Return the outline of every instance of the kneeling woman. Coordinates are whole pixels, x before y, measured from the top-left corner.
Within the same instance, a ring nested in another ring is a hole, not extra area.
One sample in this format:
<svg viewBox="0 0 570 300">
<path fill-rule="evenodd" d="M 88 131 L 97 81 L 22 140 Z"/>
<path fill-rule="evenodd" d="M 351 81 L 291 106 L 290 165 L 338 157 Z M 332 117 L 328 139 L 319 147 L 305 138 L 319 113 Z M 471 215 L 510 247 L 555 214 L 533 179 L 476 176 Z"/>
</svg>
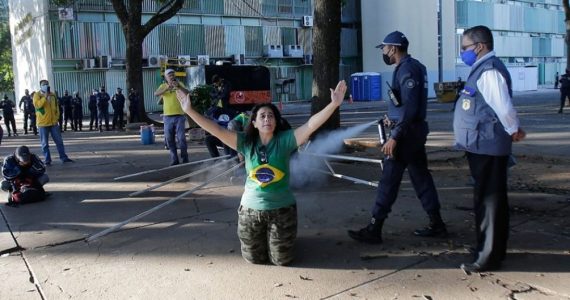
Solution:
<svg viewBox="0 0 570 300">
<path fill-rule="evenodd" d="M 250 122 L 246 127 L 244 132 L 233 132 L 222 127 L 198 113 L 192 107 L 190 96 L 187 90 L 177 89 L 177 95 L 183 109 L 198 125 L 244 156 L 246 171 L 248 175 L 238 211 L 238 234 L 243 258 L 251 263 L 260 264 L 269 260 L 276 265 L 287 265 L 293 260 L 294 246 L 297 230 L 297 215 L 295 198 L 289 186 L 289 164 L 291 153 L 308 140 L 311 134 L 323 124 L 342 103 L 347 88 L 345 81 L 340 81 L 334 90 L 331 89 L 331 102 L 322 110 L 313 116 L 298 129 L 283 130 L 280 111 L 272 104 L 262 104 L 253 108 Z"/>
</svg>

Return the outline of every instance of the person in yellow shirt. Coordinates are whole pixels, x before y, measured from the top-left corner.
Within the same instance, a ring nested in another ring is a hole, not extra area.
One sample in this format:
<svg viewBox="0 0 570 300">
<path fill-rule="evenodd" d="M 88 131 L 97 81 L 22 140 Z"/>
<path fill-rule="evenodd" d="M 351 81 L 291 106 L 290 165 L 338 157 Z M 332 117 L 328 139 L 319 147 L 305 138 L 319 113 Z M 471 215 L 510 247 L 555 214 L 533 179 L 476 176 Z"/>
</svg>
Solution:
<svg viewBox="0 0 570 300">
<path fill-rule="evenodd" d="M 176 79 L 174 69 L 166 69 L 164 73 L 165 80 L 166 82 L 161 84 L 155 92 L 155 96 L 162 98 L 163 112 L 164 130 L 167 146 L 170 152 L 170 165 L 175 165 L 179 164 L 179 160 L 177 152 L 177 142 L 180 149 L 180 156 L 182 160 L 182 163 L 188 163 L 188 158 L 187 145 L 185 133 L 185 125 L 186 119 L 185 114 L 181 107 L 176 95 L 176 88 L 180 87 L 185 88 L 183 84 Z"/>
<path fill-rule="evenodd" d="M 39 131 L 41 147 L 44 155 L 44 161 L 46 165 L 51 165 L 52 161 L 49 148 L 49 135 L 51 134 L 58 151 L 60 159 L 63 163 L 74 162 L 66 155 L 58 121 L 60 114 L 57 97 L 54 93 L 51 93 L 49 83 L 47 80 L 40 80 L 40 90 L 33 94 L 33 104 L 36 110 L 36 120 Z"/>
</svg>

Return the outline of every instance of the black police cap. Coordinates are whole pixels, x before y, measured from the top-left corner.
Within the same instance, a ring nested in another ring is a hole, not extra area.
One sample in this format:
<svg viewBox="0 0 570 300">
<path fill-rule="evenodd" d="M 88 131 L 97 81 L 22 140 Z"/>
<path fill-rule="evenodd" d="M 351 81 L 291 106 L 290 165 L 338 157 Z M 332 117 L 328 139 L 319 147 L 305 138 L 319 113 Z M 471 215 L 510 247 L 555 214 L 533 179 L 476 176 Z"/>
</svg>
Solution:
<svg viewBox="0 0 570 300">
<path fill-rule="evenodd" d="M 384 39 L 381 44 L 377 45 L 376 48 L 382 48 L 386 45 L 404 46 L 408 46 L 409 42 L 407 38 L 403 33 L 398 31 L 394 31 L 387 35 Z"/>
</svg>

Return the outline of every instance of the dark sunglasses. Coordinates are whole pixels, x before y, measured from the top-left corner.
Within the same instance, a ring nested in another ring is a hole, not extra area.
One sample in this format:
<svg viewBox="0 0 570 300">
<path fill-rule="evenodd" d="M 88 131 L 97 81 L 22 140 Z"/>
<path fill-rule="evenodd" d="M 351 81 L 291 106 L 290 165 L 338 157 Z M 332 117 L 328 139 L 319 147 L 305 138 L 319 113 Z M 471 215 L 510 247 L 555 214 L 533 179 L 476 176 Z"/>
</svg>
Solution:
<svg viewBox="0 0 570 300">
<path fill-rule="evenodd" d="M 259 163 L 262 164 L 267 164 L 268 162 L 267 151 L 266 146 L 262 146 L 258 148 L 258 155 Z"/>
</svg>

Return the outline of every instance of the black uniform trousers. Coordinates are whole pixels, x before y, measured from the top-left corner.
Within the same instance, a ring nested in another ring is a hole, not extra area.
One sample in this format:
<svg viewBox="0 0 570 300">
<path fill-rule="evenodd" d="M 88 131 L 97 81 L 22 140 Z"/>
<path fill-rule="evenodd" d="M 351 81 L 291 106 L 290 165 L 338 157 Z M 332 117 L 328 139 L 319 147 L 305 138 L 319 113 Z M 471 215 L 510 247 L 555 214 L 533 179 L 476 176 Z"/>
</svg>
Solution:
<svg viewBox="0 0 570 300">
<path fill-rule="evenodd" d="M 91 110 L 90 108 L 90 130 L 92 130 L 93 123 L 95 123 L 95 129 L 97 129 L 99 125 L 98 120 L 98 113 L 97 109 Z"/>
<path fill-rule="evenodd" d="M 103 121 L 105 122 L 106 130 L 108 131 L 110 130 L 109 123 L 109 114 L 108 107 L 104 107 L 106 108 L 99 108 L 98 113 L 99 127 L 100 131 L 103 125 Z"/>
<path fill-rule="evenodd" d="M 475 182 L 474 191 L 474 209 L 476 225 L 476 235 L 477 245 L 476 245 L 474 262 L 485 267 L 499 267 L 506 254 L 508 235 L 509 237 L 509 210 L 507 194 L 507 174 L 508 156 L 493 156 L 480 154 L 476 154 L 467 152 L 467 157 L 472 176 Z"/>
<path fill-rule="evenodd" d="M 220 154 L 217 147 L 219 146 L 224 148 L 224 154 L 227 155 L 231 155 L 231 157 L 237 156 L 237 152 L 221 142 L 218 138 L 209 134 L 207 134 L 205 138 L 205 143 L 209 153 L 211 157 L 218 157 L 221 155 Z"/>
<path fill-rule="evenodd" d="M 9 136 L 11 135 L 11 131 L 12 132 L 15 134 L 17 134 L 16 124 L 15 122 L 15 118 L 13 114 L 4 114 L 3 116 L 4 120 Z M 12 127 L 12 131 L 10 130 L 10 126 Z"/>
<path fill-rule="evenodd" d="M 30 128 L 32 131 L 33 129 L 34 134 L 37 134 L 36 118 L 35 112 L 33 113 L 28 112 L 24 112 L 24 118 L 23 116 L 24 126 L 24 131 L 26 135 L 28 132 L 28 128 Z M 29 125 L 28 123 L 28 119 L 30 122 L 30 124 Z"/>
<path fill-rule="evenodd" d="M 437 192 L 431 175 L 428 169 L 426 152 L 424 143 L 420 141 L 402 140 L 397 144 L 395 157 L 385 159 L 383 165 L 383 169 L 377 190 L 377 194 L 374 206 L 372 210 L 372 216 L 376 219 L 383 219 L 387 217 L 391 210 L 392 206 L 396 201 L 404 171 L 407 167 L 409 176 L 416 193 L 416 196 L 420 199 L 423 209 L 429 214 L 439 213 L 440 205 Z"/>
<path fill-rule="evenodd" d="M 561 88 L 560 91 L 560 106 L 559 111 L 562 111 L 565 105 L 566 100 L 567 96 L 570 96 L 570 89 L 566 88 Z"/>
<path fill-rule="evenodd" d="M 63 123 L 65 132 L 67 129 L 67 125 L 69 121 L 72 130 L 75 130 L 73 120 L 73 116 L 72 109 L 70 108 L 65 108 L 64 111 L 64 119 Z"/>
<path fill-rule="evenodd" d="M 112 125 L 112 129 L 114 129 L 117 127 L 118 129 L 122 129 L 124 124 L 124 113 L 123 109 L 116 109 L 118 110 L 114 110 L 113 115 Z"/>
</svg>

